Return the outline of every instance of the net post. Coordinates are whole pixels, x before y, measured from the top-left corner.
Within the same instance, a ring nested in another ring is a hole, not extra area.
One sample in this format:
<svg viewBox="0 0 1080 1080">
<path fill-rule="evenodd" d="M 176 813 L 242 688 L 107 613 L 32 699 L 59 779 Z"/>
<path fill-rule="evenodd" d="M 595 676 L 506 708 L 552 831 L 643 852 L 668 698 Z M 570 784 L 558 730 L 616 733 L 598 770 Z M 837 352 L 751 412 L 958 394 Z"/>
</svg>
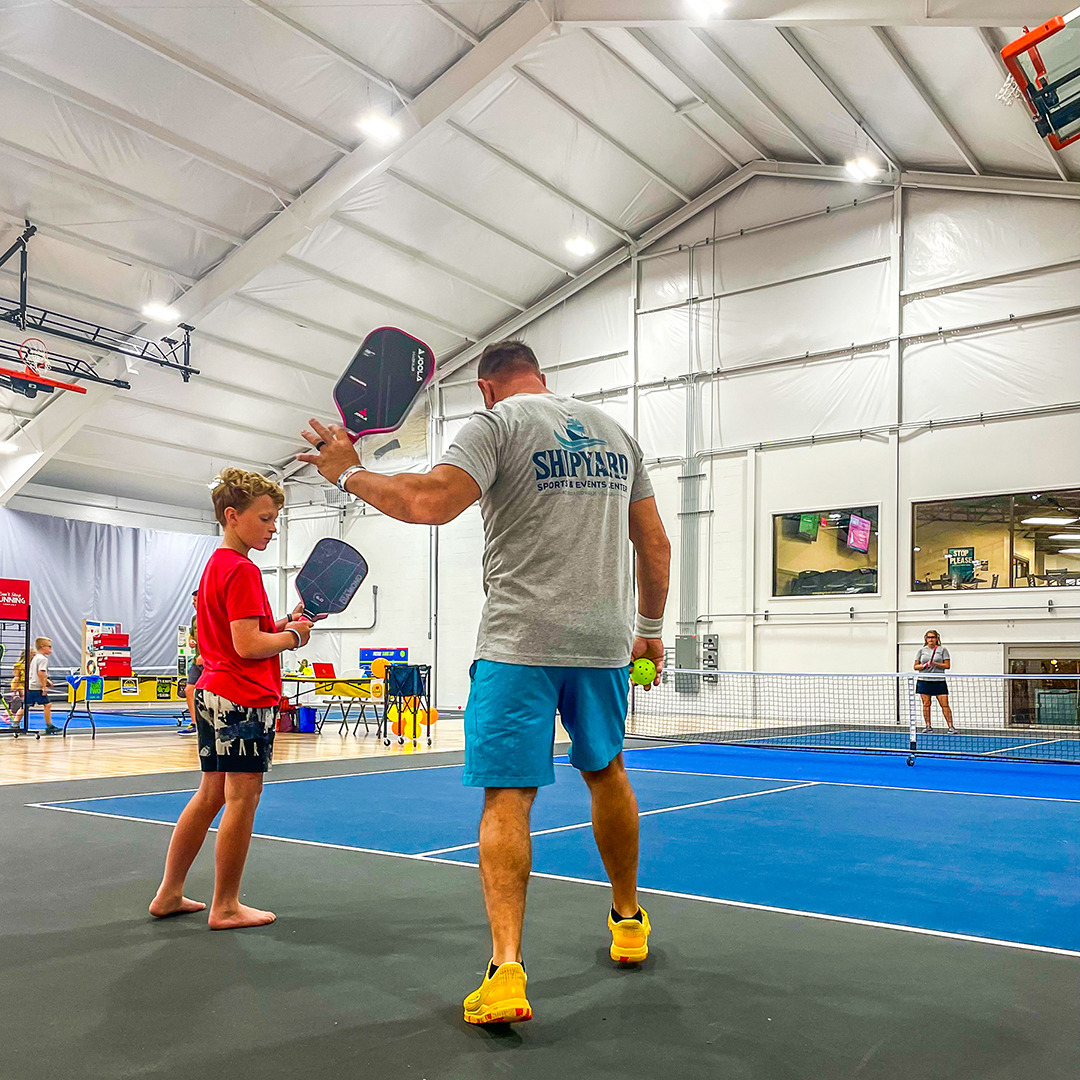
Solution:
<svg viewBox="0 0 1080 1080">
<path fill-rule="evenodd" d="M 909 751 L 913 756 L 917 749 L 917 726 L 918 720 L 917 713 L 916 676 L 908 673 L 901 676 L 906 692 L 908 700 L 909 728 Z M 909 758 L 910 765 L 913 758 Z"/>
</svg>

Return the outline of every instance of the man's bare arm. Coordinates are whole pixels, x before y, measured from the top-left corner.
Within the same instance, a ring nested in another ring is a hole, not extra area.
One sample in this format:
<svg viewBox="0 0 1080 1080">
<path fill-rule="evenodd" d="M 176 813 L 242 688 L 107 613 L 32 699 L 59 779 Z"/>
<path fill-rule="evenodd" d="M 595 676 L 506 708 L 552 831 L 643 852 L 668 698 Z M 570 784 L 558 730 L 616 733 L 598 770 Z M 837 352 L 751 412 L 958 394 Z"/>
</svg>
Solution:
<svg viewBox="0 0 1080 1080">
<path fill-rule="evenodd" d="M 629 509 L 630 538 L 637 556 L 638 611 L 647 618 L 659 618 L 663 616 L 668 591 L 671 547 L 656 506 L 655 499 L 651 497 L 631 503 Z"/>
<path fill-rule="evenodd" d="M 408 473 L 385 475 L 364 470 L 351 474 L 345 483 L 348 491 L 387 515 L 405 522 L 432 525 L 446 524 L 479 499 L 481 491 L 472 476 L 455 466 L 442 464 L 423 474 Z M 360 464 L 356 449 L 339 425 L 324 425 L 312 419 L 312 430 L 303 432 L 304 437 L 316 450 L 298 455 L 299 459 L 314 464 L 325 479 L 334 484 L 346 469 Z"/>
<path fill-rule="evenodd" d="M 671 548 L 653 497 L 631 503 L 629 510 L 629 532 L 637 557 L 638 614 L 643 618 L 659 620 L 663 617 L 669 585 L 670 559 Z M 643 657 L 653 661 L 656 666 L 656 677 L 653 685 L 659 684 L 663 668 L 664 652 L 661 636 L 644 636 L 635 632 L 631 655 L 632 661 Z"/>
</svg>

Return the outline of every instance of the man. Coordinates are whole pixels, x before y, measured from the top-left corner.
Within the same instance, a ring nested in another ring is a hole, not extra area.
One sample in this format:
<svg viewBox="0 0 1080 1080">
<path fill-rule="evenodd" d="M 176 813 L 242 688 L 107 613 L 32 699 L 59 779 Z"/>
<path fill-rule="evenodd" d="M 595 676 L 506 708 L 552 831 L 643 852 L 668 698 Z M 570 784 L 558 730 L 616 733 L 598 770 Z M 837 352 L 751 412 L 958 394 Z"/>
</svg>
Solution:
<svg viewBox="0 0 1080 1080">
<path fill-rule="evenodd" d="M 196 608 L 188 632 L 188 647 L 195 651 L 187 670 L 185 693 L 190 720 L 189 724 L 180 726 L 178 730 L 179 735 L 195 734 L 197 730 L 195 707 L 195 691 L 197 684 L 203 673 L 203 667 L 198 650 L 197 627 L 197 613 L 198 589 L 192 592 L 192 603 Z"/>
<path fill-rule="evenodd" d="M 638 805 L 622 764 L 629 661 L 644 656 L 663 667 L 662 620 L 668 584 L 670 548 L 637 443 L 600 408 L 549 392 L 533 351 L 520 341 L 502 341 L 483 350 L 477 378 L 487 411 L 472 415 L 440 462 L 426 474 L 376 475 L 361 468 L 354 448 L 340 427 L 315 422 L 303 435 L 315 450 L 298 456 L 316 465 L 325 478 L 398 520 L 431 525 L 448 523 L 479 498 L 485 528 L 484 581 L 487 598 L 479 631 L 465 722 L 465 784 L 486 788 L 479 837 L 480 874 L 492 935 L 492 957 L 482 986 L 464 1001 L 466 1022 L 522 1022 L 531 1018 L 520 946 L 531 865 L 530 812 L 538 787 L 553 783 L 552 749 L 556 708 L 572 740 L 570 758 L 591 789 L 593 833 L 614 892 L 607 924 L 612 934 L 611 957 L 620 962 L 642 962 L 648 953 L 649 919 L 637 903 Z M 638 616 L 633 635 L 630 540 L 637 554 Z"/>
</svg>

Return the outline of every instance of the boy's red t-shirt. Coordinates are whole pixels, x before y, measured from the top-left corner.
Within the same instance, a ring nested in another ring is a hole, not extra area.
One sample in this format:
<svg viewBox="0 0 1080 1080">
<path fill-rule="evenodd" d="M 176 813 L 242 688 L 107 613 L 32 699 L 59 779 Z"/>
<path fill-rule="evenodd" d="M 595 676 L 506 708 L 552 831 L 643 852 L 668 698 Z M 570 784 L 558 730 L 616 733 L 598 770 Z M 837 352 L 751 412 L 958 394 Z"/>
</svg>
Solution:
<svg viewBox="0 0 1080 1080">
<path fill-rule="evenodd" d="M 197 619 L 200 652 L 203 658 L 204 672 L 196 685 L 245 707 L 263 707 L 279 705 L 282 693 L 280 660 L 278 656 L 256 660 L 241 658 L 233 645 L 231 623 L 236 620 L 258 617 L 260 631 L 276 633 L 276 624 L 259 570 L 251 560 L 232 549 L 223 547 L 216 550 L 205 567 L 198 590 Z"/>
</svg>

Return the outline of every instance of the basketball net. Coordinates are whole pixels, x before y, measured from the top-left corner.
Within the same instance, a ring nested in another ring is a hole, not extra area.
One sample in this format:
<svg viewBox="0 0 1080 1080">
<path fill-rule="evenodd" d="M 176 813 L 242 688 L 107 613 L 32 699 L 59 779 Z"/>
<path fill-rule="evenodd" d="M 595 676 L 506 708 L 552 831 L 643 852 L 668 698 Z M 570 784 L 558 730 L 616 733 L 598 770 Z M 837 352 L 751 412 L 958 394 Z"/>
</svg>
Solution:
<svg viewBox="0 0 1080 1080">
<path fill-rule="evenodd" d="M 1006 78 L 1004 83 L 996 96 L 997 100 L 1006 106 L 1010 107 L 1024 95 L 1022 91 L 1010 73 Z"/>
<path fill-rule="evenodd" d="M 30 338 L 23 341 L 19 349 L 20 360 L 34 373 L 41 373 L 49 369 L 49 360 L 46 346 L 40 339 Z"/>
</svg>

